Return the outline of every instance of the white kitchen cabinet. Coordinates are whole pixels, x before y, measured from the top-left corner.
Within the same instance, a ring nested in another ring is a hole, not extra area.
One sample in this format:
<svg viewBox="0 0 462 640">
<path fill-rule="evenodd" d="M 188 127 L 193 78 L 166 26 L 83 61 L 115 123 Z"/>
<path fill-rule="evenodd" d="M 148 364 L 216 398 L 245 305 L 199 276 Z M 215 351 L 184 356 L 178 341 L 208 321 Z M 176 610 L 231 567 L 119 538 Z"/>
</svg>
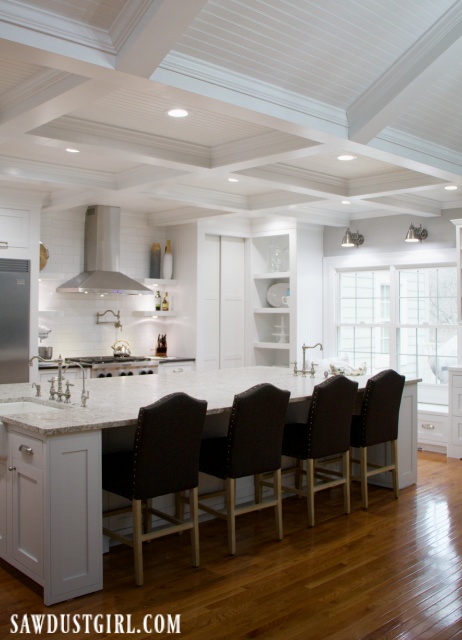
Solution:
<svg viewBox="0 0 462 640">
<path fill-rule="evenodd" d="M 44 440 L 32 437 L 13 427 L 7 432 L 9 454 L 7 464 L 0 459 L 0 556 L 19 570 L 44 587 L 44 602 L 48 605 L 85 594 L 102 588 L 102 516 L 101 493 L 92 489 L 93 483 L 100 483 L 101 465 L 101 433 L 98 431 L 51 437 Z"/>
<path fill-rule="evenodd" d="M 26 434 L 10 433 L 9 443 L 10 456 L 8 469 L 9 473 L 10 489 L 7 501 L 9 504 L 7 512 L 7 520 L 11 522 L 11 543 L 9 547 L 9 552 L 14 560 L 26 569 L 29 576 L 41 581 L 43 577 L 44 555 L 44 523 L 43 500 L 43 442 Z"/>
<path fill-rule="evenodd" d="M 158 374 L 162 376 L 173 375 L 195 370 L 195 366 L 194 362 L 190 361 L 184 362 L 175 362 L 165 363 L 159 364 L 158 369 Z"/>
<path fill-rule="evenodd" d="M 419 403 L 418 408 L 418 429 L 417 436 L 419 448 L 432 451 L 446 453 L 449 436 L 449 429 L 448 410 L 446 406 L 442 405 Z"/>
<path fill-rule="evenodd" d="M 7 436 L 8 458 L 7 462 L 0 461 L 0 555 L 38 583 L 43 585 L 44 553 L 43 473 L 43 443 L 38 439 L 20 433 L 10 432 Z"/>
<path fill-rule="evenodd" d="M 30 214 L 29 210 L 17 209 L 0 208 L 0 250 L 11 248 L 29 248 L 29 220 Z M 37 256 L 39 250 L 37 245 Z"/>
</svg>

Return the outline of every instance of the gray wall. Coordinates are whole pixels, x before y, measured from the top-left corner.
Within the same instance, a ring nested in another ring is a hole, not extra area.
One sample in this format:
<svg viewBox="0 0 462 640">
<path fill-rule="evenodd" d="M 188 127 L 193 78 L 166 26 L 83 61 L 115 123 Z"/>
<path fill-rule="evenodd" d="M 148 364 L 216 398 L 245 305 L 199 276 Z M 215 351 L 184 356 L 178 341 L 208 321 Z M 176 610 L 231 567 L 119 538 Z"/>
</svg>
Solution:
<svg viewBox="0 0 462 640">
<path fill-rule="evenodd" d="M 440 217 L 430 218 L 402 215 L 360 220 L 351 222 L 350 229 L 353 233 L 357 231 L 365 238 L 364 243 L 358 250 L 363 255 L 370 253 L 389 253 L 407 250 L 416 252 L 434 249 L 455 248 L 456 244 L 456 238 L 455 227 L 450 220 L 462 218 L 462 208 L 444 211 Z M 340 246 L 346 227 L 324 227 L 324 257 L 349 254 L 357 248 L 344 248 Z M 424 242 L 413 245 L 404 243 L 404 239 L 411 222 L 417 227 L 421 224 L 428 232 L 428 238 Z"/>
</svg>

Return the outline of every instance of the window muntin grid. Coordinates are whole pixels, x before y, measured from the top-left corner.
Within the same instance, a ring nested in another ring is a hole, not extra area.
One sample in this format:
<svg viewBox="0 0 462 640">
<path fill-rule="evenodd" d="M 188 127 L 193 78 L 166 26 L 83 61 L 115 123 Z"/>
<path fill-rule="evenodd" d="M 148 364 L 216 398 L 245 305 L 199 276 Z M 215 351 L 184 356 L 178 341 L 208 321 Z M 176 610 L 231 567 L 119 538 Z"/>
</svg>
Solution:
<svg viewBox="0 0 462 640">
<path fill-rule="evenodd" d="M 350 365 L 358 367 L 365 361 L 369 372 L 374 373 L 390 366 L 410 377 L 420 377 L 425 383 L 447 383 L 447 367 L 457 364 L 457 336 L 456 332 L 457 302 L 457 280 L 455 267 L 420 267 L 395 270 L 390 269 L 349 272 L 339 272 L 338 277 L 338 298 L 337 353 L 339 357 L 347 357 Z M 395 305 L 393 305 L 393 291 L 395 291 Z"/>
</svg>

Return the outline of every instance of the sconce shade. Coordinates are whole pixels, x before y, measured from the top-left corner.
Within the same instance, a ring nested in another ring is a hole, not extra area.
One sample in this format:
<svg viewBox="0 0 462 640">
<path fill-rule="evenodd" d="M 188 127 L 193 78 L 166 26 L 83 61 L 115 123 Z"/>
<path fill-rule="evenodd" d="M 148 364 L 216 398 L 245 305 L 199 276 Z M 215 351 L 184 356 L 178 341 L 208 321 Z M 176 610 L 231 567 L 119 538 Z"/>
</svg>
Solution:
<svg viewBox="0 0 462 640">
<path fill-rule="evenodd" d="M 341 244 L 342 247 L 352 247 L 361 245 L 364 241 L 364 237 L 357 232 L 355 233 L 350 232 L 349 227 L 346 231 Z"/>
<path fill-rule="evenodd" d="M 414 243 L 422 241 L 428 237 L 428 233 L 426 229 L 423 229 L 421 224 L 418 228 L 414 228 L 412 222 L 408 230 L 405 238 L 405 242 Z"/>
</svg>

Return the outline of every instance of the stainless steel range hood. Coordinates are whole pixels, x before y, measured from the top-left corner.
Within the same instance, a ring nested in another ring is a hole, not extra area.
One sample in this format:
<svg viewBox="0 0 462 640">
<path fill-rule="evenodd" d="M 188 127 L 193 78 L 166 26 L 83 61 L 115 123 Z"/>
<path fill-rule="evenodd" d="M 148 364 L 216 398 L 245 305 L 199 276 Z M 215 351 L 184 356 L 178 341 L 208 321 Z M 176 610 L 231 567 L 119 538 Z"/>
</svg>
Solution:
<svg viewBox="0 0 462 640">
<path fill-rule="evenodd" d="M 57 288 L 57 292 L 70 293 L 89 293 L 110 294 L 153 295 L 153 291 L 119 271 L 120 245 L 120 208 L 116 207 L 98 205 L 89 207 L 86 212 L 84 246 L 84 271 Z"/>
</svg>

